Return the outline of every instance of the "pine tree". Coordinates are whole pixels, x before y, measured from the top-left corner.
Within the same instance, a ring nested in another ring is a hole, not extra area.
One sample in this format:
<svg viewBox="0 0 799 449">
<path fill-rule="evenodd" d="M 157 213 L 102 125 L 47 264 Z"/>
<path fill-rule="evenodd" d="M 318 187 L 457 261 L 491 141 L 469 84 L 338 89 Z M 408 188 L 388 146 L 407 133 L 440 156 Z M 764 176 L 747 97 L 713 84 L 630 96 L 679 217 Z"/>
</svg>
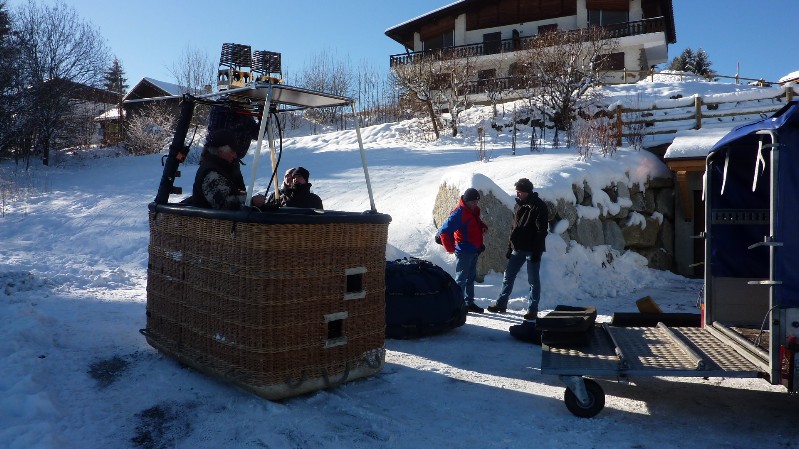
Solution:
<svg viewBox="0 0 799 449">
<path fill-rule="evenodd" d="M 104 82 L 103 86 L 108 90 L 119 94 L 124 95 L 129 87 L 126 83 L 125 73 L 121 63 L 117 57 L 114 57 L 112 64 L 104 73 Z"/>
<path fill-rule="evenodd" d="M 712 63 L 709 58 L 706 52 L 701 48 L 696 51 L 695 55 L 693 67 L 693 72 L 703 76 L 710 77 L 715 76 L 715 71 L 711 67 Z"/>
<path fill-rule="evenodd" d="M 711 67 L 712 63 L 707 54 L 702 48 L 698 48 L 695 53 L 691 48 L 686 48 L 681 54 L 673 59 L 669 67 L 670 70 L 693 73 L 707 77 L 712 77 L 716 73 Z"/>
<path fill-rule="evenodd" d="M 692 72 L 691 68 L 693 61 L 695 57 L 693 50 L 689 48 L 685 48 L 681 54 L 673 59 L 669 67 L 670 70 L 685 72 Z"/>
</svg>

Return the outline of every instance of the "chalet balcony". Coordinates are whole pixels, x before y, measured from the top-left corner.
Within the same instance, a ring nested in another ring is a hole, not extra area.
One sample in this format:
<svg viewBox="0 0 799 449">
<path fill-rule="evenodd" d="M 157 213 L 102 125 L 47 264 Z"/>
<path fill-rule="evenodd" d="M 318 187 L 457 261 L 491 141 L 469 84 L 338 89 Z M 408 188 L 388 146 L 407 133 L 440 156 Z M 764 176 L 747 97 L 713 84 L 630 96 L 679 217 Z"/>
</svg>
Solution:
<svg viewBox="0 0 799 449">
<path fill-rule="evenodd" d="M 426 58 L 432 58 L 436 60 L 453 59 L 482 56 L 516 51 L 526 47 L 536 36 L 515 39 L 508 39 L 497 41 L 441 48 L 416 52 L 398 54 L 390 56 L 390 66 L 410 64 L 418 60 Z M 665 16 L 643 20 L 610 25 L 604 27 L 609 33 L 612 38 L 619 38 L 666 31 L 667 26 Z"/>
</svg>

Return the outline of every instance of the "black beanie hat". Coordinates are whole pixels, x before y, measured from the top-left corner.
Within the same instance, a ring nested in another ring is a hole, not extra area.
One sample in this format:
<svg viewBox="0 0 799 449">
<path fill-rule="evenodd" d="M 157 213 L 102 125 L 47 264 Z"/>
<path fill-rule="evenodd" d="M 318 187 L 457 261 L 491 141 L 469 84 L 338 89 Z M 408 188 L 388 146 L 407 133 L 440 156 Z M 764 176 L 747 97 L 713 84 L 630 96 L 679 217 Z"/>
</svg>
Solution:
<svg viewBox="0 0 799 449">
<path fill-rule="evenodd" d="M 480 195 L 478 191 L 476 189 L 472 188 L 467 188 L 463 195 L 463 201 L 466 202 L 480 199 Z"/>
<path fill-rule="evenodd" d="M 258 138 L 259 127 L 257 122 L 253 117 L 235 112 L 227 107 L 217 105 L 212 107 L 209 114 L 208 131 L 206 139 L 206 145 L 216 147 L 228 145 L 235 151 L 240 159 L 247 155 L 251 141 Z"/>
<path fill-rule="evenodd" d="M 525 178 L 520 178 L 514 185 L 516 190 L 523 192 L 532 193 L 534 188 L 533 183 L 529 179 Z"/>
<path fill-rule="evenodd" d="M 297 175 L 302 177 L 307 181 L 305 182 L 309 181 L 309 178 L 310 174 L 308 170 L 303 167 L 298 167 L 294 170 L 293 175 Z"/>
</svg>

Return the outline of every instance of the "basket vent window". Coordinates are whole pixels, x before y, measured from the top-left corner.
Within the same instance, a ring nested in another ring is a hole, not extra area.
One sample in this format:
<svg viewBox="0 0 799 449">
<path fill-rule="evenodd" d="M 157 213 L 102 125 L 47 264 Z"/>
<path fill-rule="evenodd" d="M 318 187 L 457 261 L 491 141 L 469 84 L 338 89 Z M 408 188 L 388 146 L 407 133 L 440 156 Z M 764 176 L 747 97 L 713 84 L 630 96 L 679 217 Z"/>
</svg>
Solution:
<svg viewBox="0 0 799 449">
<path fill-rule="evenodd" d="M 365 267 L 357 267 L 345 269 L 346 285 L 344 300 L 365 298 L 366 295 L 364 283 L 364 275 L 367 271 Z"/>
<path fill-rule="evenodd" d="M 348 312 L 340 312 L 331 314 L 325 315 L 325 320 L 327 328 L 327 338 L 325 342 L 325 347 L 328 348 L 343 345 L 347 343 L 347 339 L 344 335 L 344 321 L 348 316 Z"/>
</svg>

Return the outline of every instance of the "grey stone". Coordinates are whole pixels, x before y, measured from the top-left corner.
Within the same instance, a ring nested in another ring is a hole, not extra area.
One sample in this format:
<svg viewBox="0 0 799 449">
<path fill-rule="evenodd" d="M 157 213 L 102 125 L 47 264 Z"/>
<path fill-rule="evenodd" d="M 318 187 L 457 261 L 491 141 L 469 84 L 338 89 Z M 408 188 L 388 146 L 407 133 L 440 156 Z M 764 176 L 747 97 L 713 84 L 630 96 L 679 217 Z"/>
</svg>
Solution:
<svg viewBox="0 0 799 449">
<path fill-rule="evenodd" d="M 586 247 L 592 247 L 605 244 L 603 230 L 601 221 L 598 219 L 592 219 L 580 218 L 574 227 L 575 231 L 574 238 L 578 243 Z"/>
<path fill-rule="evenodd" d="M 570 227 L 574 226 L 577 221 L 578 216 L 577 214 L 577 210 L 574 204 L 572 204 L 561 198 L 557 200 L 555 208 L 556 212 L 556 216 L 560 218 L 568 221 Z"/>
<path fill-rule="evenodd" d="M 648 262 L 648 266 L 651 268 L 666 271 L 671 270 L 674 262 L 674 256 L 662 248 L 639 248 L 633 250 L 646 258 Z"/>
<path fill-rule="evenodd" d="M 656 210 L 655 195 L 653 189 L 649 189 L 644 192 L 643 198 L 644 200 L 644 210 L 647 214 L 651 214 Z"/>
<path fill-rule="evenodd" d="M 623 251 L 625 247 L 625 240 L 620 226 L 614 220 L 607 220 L 602 222 L 603 233 L 605 244 L 610 245 L 614 249 L 621 251 Z"/>
<path fill-rule="evenodd" d="M 675 200 L 674 195 L 674 189 L 670 188 L 666 188 L 662 189 L 659 189 L 655 195 L 656 210 L 669 219 L 674 219 L 675 214 L 674 213 Z"/>
<path fill-rule="evenodd" d="M 591 206 L 593 205 L 592 200 L 592 192 L 591 188 L 588 184 L 588 183 L 584 181 L 583 186 L 584 195 L 583 193 L 583 200 L 578 204 L 586 206 Z"/>
<path fill-rule="evenodd" d="M 572 184 L 572 189 L 575 197 L 576 203 L 577 204 L 581 204 L 584 198 L 585 192 L 582 186 L 578 186 L 577 184 Z"/>
<path fill-rule="evenodd" d="M 644 196 L 643 192 L 637 191 L 639 192 L 631 192 L 630 201 L 631 199 L 632 204 L 629 208 L 633 211 L 640 212 L 644 212 L 646 208 Z"/>
<path fill-rule="evenodd" d="M 639 225 L 623 226 L 622 229 L 622 233 L 624 237 L 626 248 L 648 248 L 656 246 L 659 229 L 660 228 L 658 220 L 648 217 L 646 220 L 646 225 L 643 230 Z"/>
<path fill-rule="evenodd" d="M 608 196 L 611 202 L 617 202 L 618 196 L 618 191 L 616 187 L 616 183 L 613 184 L 613 185 L 606 187 L 602 189 Z"/>
<path fill-rule="evenodd" d="M 653 189 L 670 188 L 674 186 L 674 182 L 673 177 L 657 177 L 647 180 L 647 189 Z"/>
</svg>

